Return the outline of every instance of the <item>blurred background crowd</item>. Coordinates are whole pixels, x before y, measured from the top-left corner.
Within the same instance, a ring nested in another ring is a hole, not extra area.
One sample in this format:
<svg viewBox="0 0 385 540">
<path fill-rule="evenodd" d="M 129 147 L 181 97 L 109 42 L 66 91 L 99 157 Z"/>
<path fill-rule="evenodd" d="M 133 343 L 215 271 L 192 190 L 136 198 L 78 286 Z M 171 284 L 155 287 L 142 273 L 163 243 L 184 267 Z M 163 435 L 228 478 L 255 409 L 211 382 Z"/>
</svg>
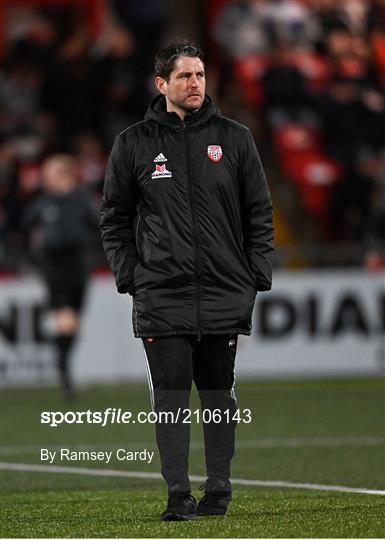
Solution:
<svg viewBox="0 0 385 540">
<path fill-rule="evenodd" d="M 70 154 L 76 159 L 80 188 L 89 195 L 96 212 L 100 201 L 105 165 L 115 134 L 141 119 L 151 98 L 155 95 L 152 60 L 157 50 L 173 38 L 186 37 L 197 41 L 207 53 L 208 91 L 224 114 L 251 127 L 264 163 L 274 198 L 277 254 L 276 264 L 285 267 L 364 266 L 374 270 L 385 267 L 385 0 L 262 0 L 238 1 L 214 0 L 181 2 L 176 0 L 59 0 L 1 0 L 0 9 L 0 224 L 1 237 L 0 272 L 22 272 L 29 268 L 31 251 L 38 240 L 26 233 L 26 211 L 44 190 L 41 172 L 42 165 L 51 154 Z M 92 267 L 106 266 L 96 226 L 90 241 Z"/>
</svg>

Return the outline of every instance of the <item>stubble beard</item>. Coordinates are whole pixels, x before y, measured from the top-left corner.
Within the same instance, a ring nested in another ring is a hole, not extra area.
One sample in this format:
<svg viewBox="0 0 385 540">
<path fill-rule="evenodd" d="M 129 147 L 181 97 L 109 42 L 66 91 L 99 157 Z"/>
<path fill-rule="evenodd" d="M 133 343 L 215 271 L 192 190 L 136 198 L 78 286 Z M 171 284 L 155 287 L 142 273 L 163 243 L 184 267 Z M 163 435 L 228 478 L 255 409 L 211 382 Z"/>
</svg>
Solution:
<svg viewBox="0 0 385 540">
<path fill-rule="evenodd" d="M 173 106 L 178 108 L 186 113 L 191 113 L 198 110 L 202 107 L 203 103 L 203 99 L 201 102 L 199 106 L 189 106 L 184 102 L 182 102 L 170 100 Z"/>
</svg>

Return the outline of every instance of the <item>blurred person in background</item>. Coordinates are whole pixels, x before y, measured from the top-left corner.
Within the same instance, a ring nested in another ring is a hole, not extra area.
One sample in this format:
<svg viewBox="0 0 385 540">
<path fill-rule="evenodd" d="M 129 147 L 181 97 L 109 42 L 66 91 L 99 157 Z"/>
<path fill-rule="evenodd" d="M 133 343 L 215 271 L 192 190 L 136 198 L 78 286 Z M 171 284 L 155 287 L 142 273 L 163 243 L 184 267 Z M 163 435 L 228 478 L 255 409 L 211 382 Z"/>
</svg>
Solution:
<svg viewBox="0 0 385 540">
<path fill-rule="evenodd" d="M 266 117 L 271 125 L 275 124 L 297 120 L 305 116 L 305 112 L 310 100 L 305 78 L 301 72 L 295 65 L 292 60 L 295 52 L 288 43 L 284 46 L 276 47 L 272 52 L 270 62 L 262 78 L 264 89 L 264 108 Z"/>
<path fill-rule="evenodd" d="M 121 131 L 124 127 L 141 120 L 140 111 L 144 111 L 149 98 L 144 77 L 139 74 L 142 67 L 142 56 L 138 54 L 136 41 L 132 32 L 120 25 L 112 24 L 107 27 L 103 35 L 92 51 L 91 59 L 92 63 L 91 76 L 92 94 L 96 107 L 99 132 L 103 134 L 104 141 L 110 147 L 117 132 Z"/>
<path fill-rule="evenodd" d="M 82 180 L 82 184 L 88 189 L 99 202 L 102 192 L 106 162 L 106 158 L 101 138 L 91 133 L 86 132 L 78 134 L 73 140 L 72 145 L 73 153 L 77 160 L 79 168 L 79 173 Z"/>
<path fill-rule="evenodd" d="M 235 447 L 235 413 L 237 409 L 234 371 L 238 334 L 250 335 L 252 312 L 257 292 L 271 289 L 272 259 L 272 204 L 262 165 L 250 131 L 245 127 L 220 115 L 210 97 L 205 94 L 205 69 L 203 52 L 191 42 L 180 42 L 165 48 L 155 58 L 155 82 L 159 94 L 150 104 L 144 120 L 126 129 L 116 137 L 107 167 L 101 213 L 101 234 L 104 248 L 115 277 L 118 292 L 133 295 L 133 323 L 135 337 L 142 338 L 145 349 L 153 410 L 174 413 L 188 409 L 193 379 L 199 392 L 202 411 L 221 411 L 221 420 L 204 423 L 204 434 L 207 480 L 203 486 L 205 493 L 197 505 L 191 491 L 188 473 L 188 461 L 190 437 L 189 425 L 180 421 L 155 424 L 163 474 L 168 486 L 168 504 L 160 519 L 168 521 L 190 519 L 200 515 L 224 515 L 231 499 L 230 466 Z M 225 410 L 230 416 L 226 421 Z"/>
<path fill-rule="evenodd" d="M 89 57 L 90 38 L 84 28 L 78 27 L 67 38 L 57 51 L 55 62 L 47 67 L 42 93 L 42 107 L 56 117 L 60 126 L 59 132 L 60 136 L 59 144 L 65 148 L 72 134 L 80 131 L 97 129 L 98 104 L 94 96 L 94 87 L 92 79 L 92 67 Z"/>
<path fill-rule="evenodd" d="M 50 307 L 53 313 L 54 339 L 57 349 L 57 366 L 59 371 L 61 384 L 66 397 L 73 397 L 74 390 L 70 372 L 69 360 L 72 347 L 79 330 L 80 318 L 88 276 L 86 257 L 86 246 L 89 235 L 97 230 L 98 220 L 96 210 L 92 207 L 86 194 L 79 186 L 79 177 L 77 163 L 71 155 L 57 154 L 48 157 L 41 166 L 42 194 L 27 208 L 24 218 L 24 226 L 29 237 L 32 253 L 37 257 L 43 277 L 48 287 Z"/>
<path fill-rule="evenodd" d="M 311 42 L 317 26 L 311 12 L 303 2 L 292 0 L 251 0 L 247 2 L 241 1 L 229 2 L 224 5 L 213 28 L 214 37 L 231 58 L 238 58 L 252 54 L 259 54 L 268 53 L 272 47 L 287 43 L 294 45 L 307 47 Z"/>
<path fill-rule="evenodd" d="M 169 0 L 148 0 L 144 1 L 138 0 L 109 0 L 109 4 L 116 19 L 120 21 L 126 28 L 132 36 L 135 43 L 140 54 L 138 58 L 137 70 L 136 74 L 139 80 L 149 76 L 153 67 L 153 58 L 160 45 L 162 36 L 167 26 L 169 4 Z"/>
<path fill-rule="evenodd" d="M 220 11 L 212 31 L 214 39 L 221 45 L 225 57 L 234 59 L 255 53 L 259 54 L 267 52 L 269 45 L 267 33 L 261 11 L 261 5 L 265 2 L 258 2 L 254 1 L 246 2 L 238 2 L 227 2 Z"/>
</svg>

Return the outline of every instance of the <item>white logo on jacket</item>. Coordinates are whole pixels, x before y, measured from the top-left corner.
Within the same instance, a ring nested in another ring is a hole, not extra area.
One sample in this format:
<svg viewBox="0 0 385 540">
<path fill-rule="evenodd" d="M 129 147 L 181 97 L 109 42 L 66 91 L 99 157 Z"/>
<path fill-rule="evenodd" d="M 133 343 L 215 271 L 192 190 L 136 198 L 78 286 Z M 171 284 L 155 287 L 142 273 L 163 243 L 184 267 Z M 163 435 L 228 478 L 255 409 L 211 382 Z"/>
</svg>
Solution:
<svg viewBox="0 0 385 540">
<path fill-rule="evenodd" d="M 166 162 L 168 161 L 166 157 L 165 157 L 163 153 L 161 153 L 157 155 L 153 161 L 155 162 L 153 163 Z"/>
</svg>

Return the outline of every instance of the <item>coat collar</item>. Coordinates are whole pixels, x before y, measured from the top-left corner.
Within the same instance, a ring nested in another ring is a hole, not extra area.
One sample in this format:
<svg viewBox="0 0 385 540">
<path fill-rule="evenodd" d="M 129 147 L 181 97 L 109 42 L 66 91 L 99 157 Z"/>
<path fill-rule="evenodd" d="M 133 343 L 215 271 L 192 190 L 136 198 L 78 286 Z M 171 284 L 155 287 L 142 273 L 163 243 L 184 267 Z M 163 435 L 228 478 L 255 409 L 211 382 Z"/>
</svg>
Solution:
<svg viewBox="0 0 385 540">
<path fill-rule="evenodd" d="M 182 124 L 180 117 L 174 112 L 171 113 L 166 111 L 166 101 L 164 95 L 159 95 L 153 99 L 148 108 L 145 116 L 145 120 L 153 120 L 160 124 L 168 127 L 172 129 L 180 129 Z M 196 128 L 207 122 L 210 117 L 218 113 L 217 108 L 209 96 L 206 95 L 202 106 L 197 110 L 186 116 L 183 122 L 187 127 Z"/>
</svg>

